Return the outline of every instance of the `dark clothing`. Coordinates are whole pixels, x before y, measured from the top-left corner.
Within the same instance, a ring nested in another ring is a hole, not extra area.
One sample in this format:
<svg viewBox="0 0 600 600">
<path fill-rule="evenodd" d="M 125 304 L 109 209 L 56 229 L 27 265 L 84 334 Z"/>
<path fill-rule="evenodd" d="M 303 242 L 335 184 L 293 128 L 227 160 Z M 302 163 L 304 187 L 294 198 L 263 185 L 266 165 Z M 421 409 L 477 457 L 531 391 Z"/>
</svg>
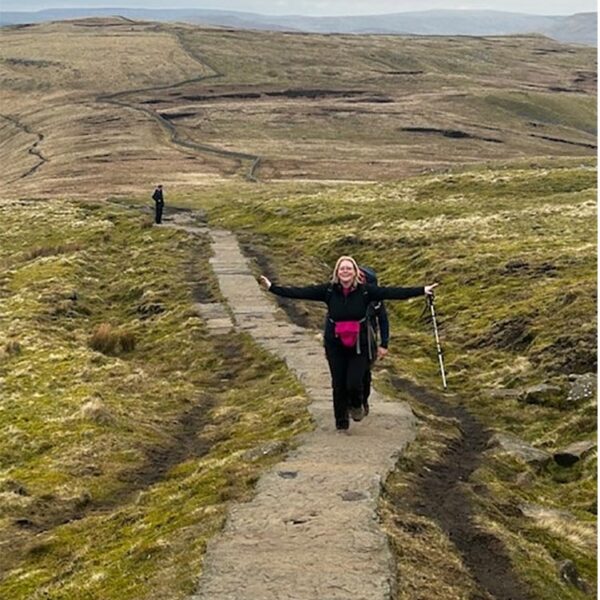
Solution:
<svg viewBox="0 0 600 600">
<path fill-rule="evenodd" d="M 371 373 L 371 368 L 377 357 L 377 347 L 380 346 L 387 349 L 389 341 L 389 321 L 384 301 L 375 303 L 371 303 L 368 308 L 368 314 L 375 339 L 372 350 L 373 355 L 369 357 L 363 380 L 363 406 L 367 414 L 369 410 L 368 399 L 370 395 L 372 378 Z M 378 344 L 377 341 L 378 334 L 380 339 Z M 326 320 L 330 317 L 326 316 Z"/>
<path fill-rule="evenodd" d="M 383 301 L 374 303 L 369 306 L 368 311 L 371 324 L 376 338 L 379 332 L 380 341 L 375 344 L 375 354 L 377 351 L 377 347 L 388 348 L 389 338 L 389 321 L 385 305 Z M 368 399 L 370 395 L 372 378 L 371 373 L 371 368 L 376 359 L 375 355 L 368 364 L 363 381 L 363 406 L 367 415 L 369 411 Z"/>
<path fill-rule="evenodd" d="M 368 358 L 366 354 L 357 354 L 354 348 L 347 348 L 339 344 L 325 344 L 325 350 L 331 375 L 333 394 L 334 416 L 337 429 L 347 429 L 349 425 L 348 411 L 350 407 L 360 407 L 363 400 L 363 373 L 367 370 Z"/>
<path fill-rule="evenodd" d="M 388 348 L 389 340 L 389 321 L 386 308 L 383 302 L 372 303 L 369 309 L 369 313 L 371 316 L 371 322 L 376 333 L 378 332 L 380 340 L 378 345 L 384 348 Z"/>
<path fill-rule="evenodd" d="M 156 188 L 151 198 L 155 201 L 155 222 L 159 225 L 162 221 L 162 217 L 164 205 L 163 191 L 159 188 Z"/>
<path fill-rule="evenodd" d="M 383 301 L 370 304 L 368 311 L 370 322 L 376 338 L 379 331 L 380 342 L 375 344 L 375 352 L 377 352 L 377 347 L 388 348 L 389 338 L 389 322 L 385 305 Z M 368 366 L 363 379 L 363 407 L 367 415 L 369 412 L 369 408 L 368 399 L 370 395 L 372 378 L 371 371 L 371 367 L 374 363 L 377 357 L 374 357 Z M 366 266 L 358 266 L 366 279 L 365 283 L 378 285 L 377 275 L 374 270 Z"/>
<path fill-rule="evenodd" d="M 389 322 L 386 309 L 384 303 L 382 302 L 373 303 L 369 306 L 368 313 L 375 333 L 379 332 L 380 338 L 379 346 L 387 349 L 389 341 Z M 377 275 L 373 269 L 367 266 L 360 265 L 359 268 L 365 279 L 364 283 L 371 285 L 378 285 Z"/>
<path fill-rule="evenodd" d="M 320 301 L 327 303 L 328 309 L 328 318 L 325 327 L 324 336 L 325 342 L 338 343 L 334 333 L 334 322 L 339 321 L 362 321 L 365 317 L 370 303 L 388 299 L 406 299 L 423 295 L 424 287 L 381 287 L 373 285 L 359 285 L 346 296 L 343 294 L 341 284 L 325 284 L 301 287 L 285 287 L 272 284 L 269 291 L 279 296 L 297 299 Z M 366 349 L 368 343 L 366 322 L 362 322 L 360 333 L 360 344 L 361 350 Z"/>
<path fill-rule="evenodd" d="M 155 205 L 155 223 L 157 224 L 161 224 L 163 211 L 164 203 L 160 202 L 161 203 L 157 202 Z"/>
<path fill-rule="evenodd" d="M 385 299 L 406 299 L 424 294 L 424 287 L 381 287 L 374 285 L 360 285 L 345 294 L 341 284 L 326 284 L 301 287 L 287 287 L 272 285 L 269 289 L 272 293 L 284 297 L 325 302 L 328 307 L 328 317 L 326 321 L 324 335 L 325 350 L 331 374 L 333 393 L 334 413 L 337 429 L 348 429 L 348 409 L 352 407 L 360 407 L 363 401 L 363 389 L 365 373 L 369 370 L 369 341 L 367 317 L 367 311 L 370 304 L 379 302 Z M 336 321 L 361 321 L 358 347 L 346 348 L 335 335 L 335 326 Z"/>
</svg>

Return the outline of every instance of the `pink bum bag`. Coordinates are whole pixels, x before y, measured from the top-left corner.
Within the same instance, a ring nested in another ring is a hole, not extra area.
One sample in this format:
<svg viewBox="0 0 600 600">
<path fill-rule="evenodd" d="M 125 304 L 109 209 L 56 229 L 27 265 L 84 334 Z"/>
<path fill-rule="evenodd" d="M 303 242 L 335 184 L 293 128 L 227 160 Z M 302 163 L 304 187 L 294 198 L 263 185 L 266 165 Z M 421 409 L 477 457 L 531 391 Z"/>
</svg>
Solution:
<svg viewBox="0 0 600 600">
<path fill-rule="evenodd" d="M 359 334 L 361 325 L 359 321 L 339 321 L 335 323 L 335 336 L 338 337 L 344 346 L 349 348 L 355 346 L 359 349 Z"/>
</svg>

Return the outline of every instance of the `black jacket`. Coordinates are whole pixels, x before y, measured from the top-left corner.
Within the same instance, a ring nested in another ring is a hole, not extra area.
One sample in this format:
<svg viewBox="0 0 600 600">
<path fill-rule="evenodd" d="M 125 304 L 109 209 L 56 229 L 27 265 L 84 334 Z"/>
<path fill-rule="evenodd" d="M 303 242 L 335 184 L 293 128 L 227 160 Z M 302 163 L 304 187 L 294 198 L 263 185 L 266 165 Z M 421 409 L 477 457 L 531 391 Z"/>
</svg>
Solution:
<svg viewBox="0 0 600 600">
<path fill-rule="evenodd" d="M 328 317 L 324 335 L 325 343 L 337 343 L 334 333 L 334 321 L 362 321 L 367 314 L 367 309 L 370 303 L 386 300 L 406 299 L 423 295 L 425 287 L 381 287 L 374 285 L 359 285 L 346 296 L 344 295 L 340 284 L 325 283 L 325 284 L 301 287 L 286 287 L 273 284 L 268 290 L 279 296 L 291 298 L 326 302 L 328 309 Z M 366 323 L 362 322 L 360 344 L 362 348 L 367 346 L 367 332 Z"/>
<path fill-rule="evenodd" d="M 162 189 L 156 188 L 152 196 L 152 198 L 155 202 L 159 204 L 164 202 Z"/>
<path fill-rule="evenodd" d="M 389 321 L 386 308 L 384 303 L 381 301 L 376 303 L 372 303 L 369 309 L 369 314 L 371 314 L 372 312 L 371 321 L 375 331 L 379 331 L 380 339 L 379 347 L 388 348 L 389 338 Z"/>
</svg>

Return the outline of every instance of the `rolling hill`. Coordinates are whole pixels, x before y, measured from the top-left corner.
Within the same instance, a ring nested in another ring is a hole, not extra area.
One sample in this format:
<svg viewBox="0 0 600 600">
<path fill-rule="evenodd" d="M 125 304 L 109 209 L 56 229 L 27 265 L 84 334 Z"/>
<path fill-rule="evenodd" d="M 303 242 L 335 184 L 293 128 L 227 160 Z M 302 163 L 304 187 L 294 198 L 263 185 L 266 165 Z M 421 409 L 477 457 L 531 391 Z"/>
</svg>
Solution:
<svg viewBox="0 0 600 600">
<path fill-rule="evenodd" d="M 506 12 L 490 10 L 434 10 L 375 15 L 328 17 L 312 17 L 296 15 L 281 16 L 222 10 L 190 9 L 140 9 L 109 7 L 105 8 L 51 9 L 33 12 L 0 11 L 0 24 L 9 25 L 91 17 L 123 16 L 128 18 L 172 22 L 176 21 L 237 28 L 276 31 L 280 30 L 319 33 L 366 33 L 436 35 L 463 35 L 478 36 L 540 33 L 560 41 L 578 44 L 597 45 L 597 18 L 595 13 L 582 13 L 566 16 L 549 16 Z"/>
<path fill-rule="evenodd" d="M 109 184 L 113 191 L 163 178 L 170 186 L 235 173 L 260 179 L 382 180 L 451 168 L 456 165 L 542 156 L 593 156 L 596 152 L 596 58 L 593 49 L 566 46 L 542 37 L 442 37 L 330 35 L 221 30 L 114 19 L 76 21 L 5 29 L 0 54 L 0 73 L 3 135 L 11 140 L 2 146 L 0 173 L 13 186 L 34 193 Z"/>
</svg>

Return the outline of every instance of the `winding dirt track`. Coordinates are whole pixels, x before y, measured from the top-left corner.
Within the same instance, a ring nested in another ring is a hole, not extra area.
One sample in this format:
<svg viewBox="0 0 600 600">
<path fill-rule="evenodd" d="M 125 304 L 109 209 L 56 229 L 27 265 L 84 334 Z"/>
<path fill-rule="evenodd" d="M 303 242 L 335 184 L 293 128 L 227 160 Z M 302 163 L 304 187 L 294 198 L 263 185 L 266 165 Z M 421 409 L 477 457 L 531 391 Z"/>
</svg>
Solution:
<svg viewBox="0 0 600 600">
<path fill-rule="evenodd" d="M 415 419 L 407 404 L 389 401 L 374 392 L 371 413 L 363 422 L 352 424 L 349 435 L 335 432 L 330 396 L 330 379 L 321 345 L 311 333 L 282 319 L 273 299 L 260 289 L 234 235 L 227 231 L 209 230 L 180 222 L 176 226 L 192 234 L 210 234 L 214 256 L 211 262 L 222 292 L 234 317 L 235 329 L 249 333 L 262 346 L 284 360 L 303 384 L 312 401 L 310 408 L 316 428 L 301 438 L 299 447 L 262 477 L 253 501 L 233 507 L 224 531 L 209 545 L 199 586 L 194 600 L 365 600 L 387 600 L 393 596 L 395 581 L 393 558 L 377 514 L 377 508 L 382 482 L 395 464 L 400 451 L 415 435 Z"/>
<path fill-rule="evenodd" d="M 26 178 L 34 173 L 44 164 L 48 162 L 48 159 L 43 155 L 38 146 L 44 139 L 44 135 L 36 131 L 32 131 L 30 127 L 14 117 L 7 115 L 0 115 L 0 119 L 1 117 L 25 133 L 36 137 L 38 139 L 26 149 L 29 154 L 37 157 L 38 161 L 35 165 L 11 181 L 8 181 L 9 184 L 20 179 Z"/>
<path fill-rule="evenodd" d="M 186 44 L 181 34 L 177 33 L 175 35 L 182 49 L 197 62 L 214 72 L 210 75 L 204 75 L 170 84 L 127 90 L 109 94 L 99 94 L 94 101 L 98 103 L 107 103 L 135 110 L 153 118 L 166 131 L 172 144 L 201 153 L 207 153 L 250 163 L 246 178 L 251 181 L 257 181 L 256 172 L 260 165 L 261 157 L 248 153 L 229 151 L 206 144 L 202 144 L 184 139 L 173 124 L 155 111 L 127 101 L 126 96 L 142 92 L 152 92 L 169 89 L 175 89 L 193 83 L 219 78 L 224 75 L 219 72 L 194 53 Z"/>
</svg>

